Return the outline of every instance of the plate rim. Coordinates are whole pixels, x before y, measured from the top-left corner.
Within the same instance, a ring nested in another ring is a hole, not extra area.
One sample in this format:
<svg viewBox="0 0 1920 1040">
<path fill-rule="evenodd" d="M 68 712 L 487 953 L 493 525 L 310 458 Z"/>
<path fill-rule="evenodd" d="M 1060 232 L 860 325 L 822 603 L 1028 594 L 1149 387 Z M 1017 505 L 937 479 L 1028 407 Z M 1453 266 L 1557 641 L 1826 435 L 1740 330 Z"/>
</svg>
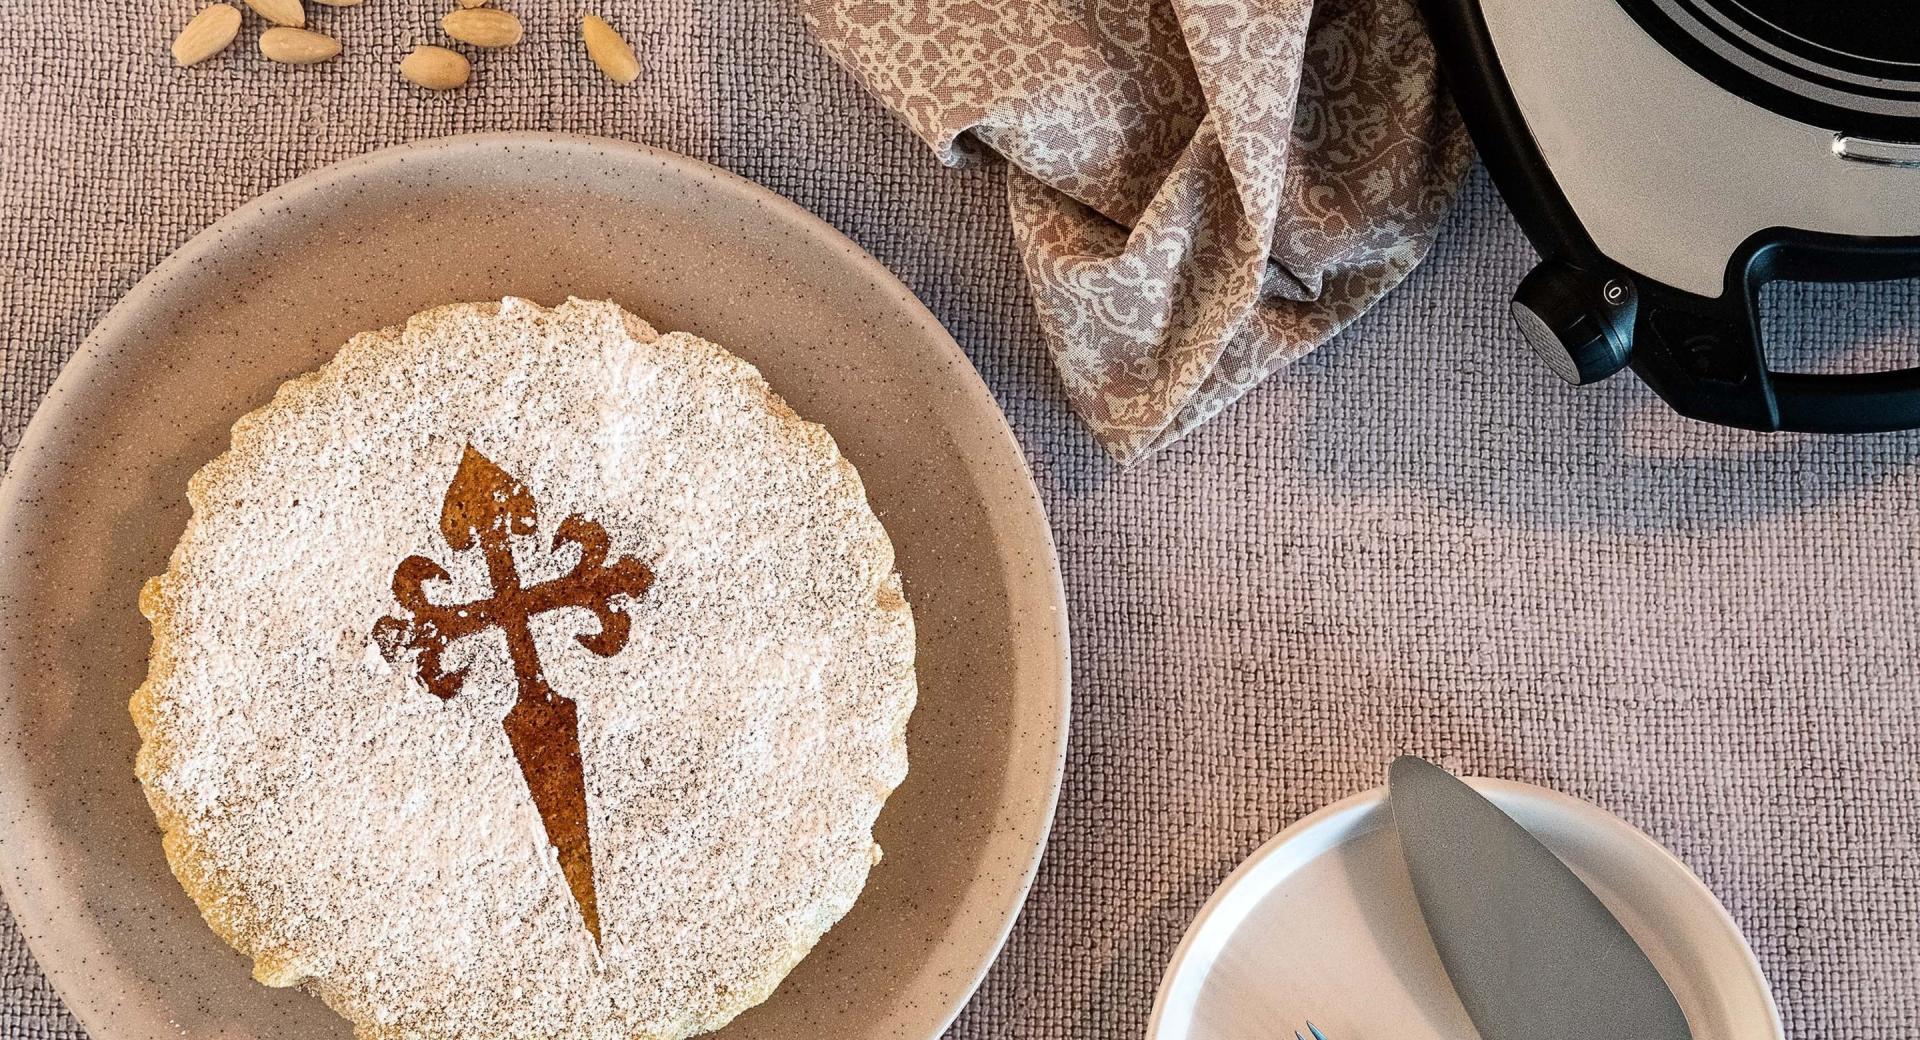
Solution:
<svg viewBox="0 0 1920 1040">
<path fill-rule="evenodd" d="M 728 191 L 754 199 L 808 233 L 840 247 L 883 286 L 893 287 L 896 305 L 922 329 L 944 361 L 958 369 L 965 391 L 990 408 L 990 439 L 1011 455 L 1008 485 L 1023 511 L 1031 513 L 1044 555 L 1051 641 L 1058 682 L 1052 686 L 1051 741 L 1044 808 L 1033 817 L 1031 840 L 999 921 L 961 987 L 956 987 L 930 1036 L 941 1036 L 973 998 L 998 959 L 1033 890 L 1058 811 L 1069 746 L 1072 692 L 1071 632 L 1062 571 L 1049 517 L 1028 461 L 1004 411 L 977 368 L 935 314 L 902 280 L 858 243 L 824 219 L 773 189 L 719 166 L 663 148 L 611 137 L 541 131 L 481 131 L 419 138 L 362 152 L 321 166 L 264 191 L 195 232 L 126 290 L 98 319 L 41 396 L 0 478 L 0 547 L 16 538 L 7 519 L 28 506 L 23 463 L 46 450 L 55 421 L 47 403 L 74 390 L 97 359 L 103 340 L 119 334 L 142 303 L 170 279 L 213 251 L 230 233 L 266 215 L 289 197 L 421 155 L 465 148 L 540 148 L 619 153 L 627 161 L 649 162 L 687 176 L 705 176 Z M 25 897 L 22 843 L 8 838 L 9 827 L 0 829 L 0 890 L 35 965 L 69 1015 L 98 1040 L 114 1037 L 113 1026 L 68 998 L 86 975 L 57 956 L 50 964 L 40 933 L 48 915 L 42 898 Z M 22 821 L 33 800 L 17 785 L 0 785 L 0 820 Z M 0 713 L 0 734 L 16 731 L 10 713 Z"/>
<path fill-rule="evenodd" d="M 1388 788 L 1383 785 L 1352 794 L 1302 817 L 1256 848 L 1219 884 L 1188 926 L 1169 959 L 1156 992 L 1145 1032 L 1146 1040 L 1167 1040 L 1184 1035 L 1168 1032 L 1167 1020 L 1175 984 L 1190 970 L 1201 939 L 1215 927 L 1236 891 L 1264 866 L 1296 842 L 1323 831 L 1348 828 L 1387 804 Z M 1536 784 L 1487 777 L 1461 776 L 1462 780 L 1492 799 L 1538 802 L 1557 811 L 1585 818 L 1618 833 L 1623 840 L 1653 854 L 1712 908 L 1716 922 L 1738 941 L 1742 968 L 1764 998 L 1772 1040 L 1784 1040 L 1784 1029 L 1775 998 L 1750 943 L 1725 906 L 1683 860 L 1632 823 L 1594 803 Z"/>
</svg>

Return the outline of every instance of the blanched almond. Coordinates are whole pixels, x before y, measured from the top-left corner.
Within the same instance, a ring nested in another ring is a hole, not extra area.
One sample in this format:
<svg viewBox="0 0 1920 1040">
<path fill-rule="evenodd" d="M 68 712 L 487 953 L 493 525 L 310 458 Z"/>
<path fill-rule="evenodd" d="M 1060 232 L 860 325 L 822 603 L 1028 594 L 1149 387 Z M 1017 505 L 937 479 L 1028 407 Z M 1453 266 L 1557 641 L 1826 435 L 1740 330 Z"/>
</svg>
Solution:
<svg viewBox="0 0 1920 1040">
<path fill-rule="evenodd" d="M 641 68 L 634 51 L 624 38 L 598 15 L 588 14 L 582 18 L 582 37 L 590 57 L 606 76 L 618 83 L 630 83 L 639 77 Z"/>
<path fill-rule="evenodd" d="M 465 85 L 470 75 L 471 65 L 467 58 L 453 50 L 439 46 L 423 45 L 414 48 L 400 63 L 400 74 L 409 81 L 424 88 L 435 90 L 449 90 Z"/>
<path fill-rule="evenodd" d="M 259 42 L 260 53 L 271 60 L 288 64 L 311 64 L 328 60 L 340 54 L 341 46 L 337 40 L 320 33 L 298 28 L 274 27 L 262 33 Z"/>
<path fill-rule="evenodd" d="M 485 48 L 505 47 L 519 42 L 523 35 L 522 25 L 516 16 L 506 11 L 488 8 L 454 10 L 442 18 L 441 25 L 444 31 L 457 40 Z"/>
<path fill-rule="evenodd" d="M 172 45 L 171 52 L 178 66 L 189 66 L 205 60 L 225 49 L 235 38 L 242 19 L 241 11 L 227 3 L 215 3 L 200 11 L 181 31 Z"/>
<path fill-rule="evenodd" d="M 305 25 L 305 14 L 301 0 L 246 0 L 248 6 L 263 17 L 279 25 L 298 28 Z"/>
</svg>

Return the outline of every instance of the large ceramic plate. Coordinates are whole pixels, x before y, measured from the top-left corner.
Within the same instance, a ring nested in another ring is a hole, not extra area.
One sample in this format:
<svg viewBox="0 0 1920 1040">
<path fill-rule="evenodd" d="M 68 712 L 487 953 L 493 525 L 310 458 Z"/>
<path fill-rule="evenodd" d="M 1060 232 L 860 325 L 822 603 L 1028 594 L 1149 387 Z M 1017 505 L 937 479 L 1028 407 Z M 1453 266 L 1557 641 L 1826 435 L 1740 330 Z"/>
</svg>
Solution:
<svg viewBox="0 0 1920 1040">
<path fill-rule="evenodd" d="M 326 169 L 257 200 L 202 234 L 138 284 L 72 359 L 36 416 L 0 490 L 0 882 L 45 972 L 94 1038 L 346 1038 L 348 1027 L 308 995 L 256 986 L 243 959 L 213 936 L 166 868 L 156 827 L 131 770 L 137 739 L 125 704 L 144 672 L 149 633 L 135 606 L 141 580 L 160 571 L 186 520 L 185 480 L 227 443 L 228 427 L 289 377 L 317 366 L 353 333 L 392 324 L 429 305 L 518 295 L 551 305 L 570 295 L 614 299 L 662 328 L 694 331 L 742 353 L 801 414 L 825 424 L 860 471 L 893 540 L 919 627 L 920 702 L 909 729 L 911 773 L 876 825 L 886 856 L 858 904 L 768 1001 L 724 1030 L 723 1037 L 930 1037 L 944 1029 L 996 954 L 1029 885 L 1055 802 L 1064 742 L 1068 675 L 1062 593 L 1047 526 L 1017 447 L 984 384 L 934 318 L 883 268 L 822 222 L 746 181 L 684 158 L 617 142 L 512 134 L 456 138 L 392 149 Z"/>
<path fill-rule="evenodd" d="M 1148 1040 L 1221 1040 L 1290 1036 L 1310 1019 L 1334 1040 L 1457 1040 L 1477 1035 L 1449 982 L 1425 925 L 1398 846 L 1384 787 L 1328 807 L 1290 827 L 1257 851 L 1229 877 L 1199 914 L 1168 966 L 1148 1028 Z M 1595 805 L 1532 785 L 1476 778 L 1471 783 L 1560 857 L 1602 900 L 1645 952 L 1673 991 L 1696 1040 L 1782 1040 L 1781 1022 L 1761 970 L 1732 918 L 1684 864 L 1631 825 Z"/>
</svg>

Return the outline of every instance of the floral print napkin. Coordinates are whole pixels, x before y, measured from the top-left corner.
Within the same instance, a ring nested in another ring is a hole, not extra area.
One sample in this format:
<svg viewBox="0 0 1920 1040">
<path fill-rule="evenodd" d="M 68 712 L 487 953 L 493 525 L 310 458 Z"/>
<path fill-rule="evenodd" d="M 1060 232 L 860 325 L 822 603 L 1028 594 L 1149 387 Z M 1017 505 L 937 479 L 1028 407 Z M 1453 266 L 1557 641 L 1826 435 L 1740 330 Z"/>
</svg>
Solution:
<svg viewBox="0 0 1920 1040">
<path fill-rule="evenodd" d="M 1133 462 L 1193 430 L 1268 375 L 1325 342 L 1399 282 L 1423 257 L 1471 154 L 1456 114 L 1437 86 L 1433 52 L 1411 0 L 918 0 L 800 0 L 810 24 L 826 48 L 952 166 L 995 153 L 1009 162 L 1010 217 L 1035 305 L 1072 405 L 1114 458 Z"/>
</svg>

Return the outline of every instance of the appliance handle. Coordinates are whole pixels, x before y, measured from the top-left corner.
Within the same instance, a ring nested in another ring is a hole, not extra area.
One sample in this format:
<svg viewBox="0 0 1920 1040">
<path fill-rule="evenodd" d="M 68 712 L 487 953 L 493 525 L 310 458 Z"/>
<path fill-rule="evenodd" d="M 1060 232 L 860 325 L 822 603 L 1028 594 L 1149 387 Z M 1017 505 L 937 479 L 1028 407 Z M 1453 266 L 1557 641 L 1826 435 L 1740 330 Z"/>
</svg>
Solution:
<svg viewBox="0 0 1920 1040">
<path fill-rule="evenodd" d="M 1858 433 L 1883 432 L 1920 428 L 1920 367 L 1900 370 L 1858 374 L 1821 374 L 1769 372 L 1781 430 L 1812 433 Z"/>
<path fill-rule="evenodd" d="M 1778 280 L 1841 282 L 1896 279 L 1920 275 L 1920 244 L 1910 239 L 1822 235 L 1777 227 L 1754 237 L 1729 272 L 1738 278 L 1737 290 L 1746 304 L 1759 359 L 1767 355 L 1757 317 L 1759 294 L 1765 284 Z M 1920 428 L 1920 367 L 1869 373 L 1825 374 L 1765 371 L 1776 404 L 1780 430 L 1817 433 L 1862 433 Z"/>
<path fill-rule="evenodd" d="M 1860 374 L 1823 374 L 1775 371 L 1769 366 L 1758 317 L 1760 290 L 1771 281 L 1858 282 L 1920 276 L 1920 238 L 1871 238 L 1819 234 L 1773 227 L 1750 237 L 1729 263 L 1725 289 L 1717 299 L 1697 296 L 1643 280 L 1631 365 L 1652 388 L 1679 412 L 1706 421 L 1758 430 L 1821 433 L 1870 433 L 1920 428 L 1920 368 Z"/>
</svg>

